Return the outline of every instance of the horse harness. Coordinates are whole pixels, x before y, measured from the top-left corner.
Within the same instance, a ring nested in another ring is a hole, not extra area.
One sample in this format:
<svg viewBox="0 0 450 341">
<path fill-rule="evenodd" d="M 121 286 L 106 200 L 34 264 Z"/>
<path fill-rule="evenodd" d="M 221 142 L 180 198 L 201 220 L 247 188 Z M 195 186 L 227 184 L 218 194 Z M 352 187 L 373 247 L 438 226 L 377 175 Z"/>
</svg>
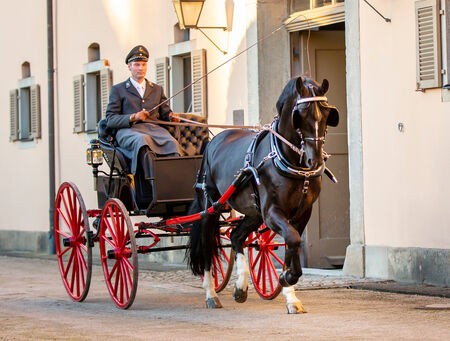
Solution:
<svg viewBox="0 0 450 341">
<path fill-rule="evenodd" d="M 278 133 L 279 116 L 276 115 L 271 125 L 265 125 L 262 130 L 255 135 L 250 144 L 245 155 L 244 166 L 240 171 L 236 177 L 244 173 L 248 175 L 240 182 L 241 185 L 252 179 L 253 196 L 255 199 L 255 205 L 260 211 L 260 201 L 258 187 L 260 183 L 258 172 L 267 160 L 272 159 L 276 170 L 283 176 L 295 179 L 303 179 L 302 196 L 300 200 L 300 206 L 303 201 L 307 193 L 310 182 L 310 178 L 320 177 L 325 173 L 334 183 L 338 183 L 336 179 L 329 169 L 325 167 L 325 162 L 317 169 L 313 170 L 295 166 L 284 157 L 280 148 L 280 140 L 287 145 L 300 156 L 300 163 L 305 153 L 304 148 L 305 141 L 313 141 L 325 143 L 325 136 L 305 137 L 298 131 L 301 141 L 301 149 L 297 147 Z M 254 164 L 254 156 L 257 148 L 260 143 L 269 132 L 271 132 L 270 151 L 255 168 Z M 306 102 L 327 101 L 327 98 L 323 96 L 313 96 L 304 98 L 298 97 L 296 104 L 293 108 L 292 113 L 298 110 L 299 105 Z M 203 174 L 203 178 L 201 183 L 197 183 L 196 187 L 203 190 L 206 201 L 210 201 L 206 193 L 205 174 Z M 324 152 L 324 158 L 326 162 L 329 155 Z"/>
</svg>

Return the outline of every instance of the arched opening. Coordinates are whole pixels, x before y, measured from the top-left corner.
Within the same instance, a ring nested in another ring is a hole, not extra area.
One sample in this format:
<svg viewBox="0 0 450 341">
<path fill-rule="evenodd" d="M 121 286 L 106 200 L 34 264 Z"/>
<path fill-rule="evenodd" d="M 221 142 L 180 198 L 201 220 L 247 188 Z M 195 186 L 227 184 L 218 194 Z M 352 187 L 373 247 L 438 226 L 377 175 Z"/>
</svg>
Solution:
<svg viewBox="0 0 450 341">
<path fill-rule="evenodd" d="M 95 61 L 100 60 L 100 48 L 98 43 L 92 43 L 88 48 L 88 62 L 92 62 Z"/>
<path fill-rule="evenodd" d="M 26 61 L 21 65 L 22 73 L 22 78 L 29 78 L 31 76 L 30 63 Z"/>
</svg>

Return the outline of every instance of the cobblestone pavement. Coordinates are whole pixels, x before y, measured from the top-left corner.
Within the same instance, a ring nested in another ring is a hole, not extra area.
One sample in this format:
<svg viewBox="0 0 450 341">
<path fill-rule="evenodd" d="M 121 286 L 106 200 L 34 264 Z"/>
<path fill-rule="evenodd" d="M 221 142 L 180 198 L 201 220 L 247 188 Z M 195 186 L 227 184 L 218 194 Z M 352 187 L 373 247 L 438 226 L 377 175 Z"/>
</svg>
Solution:
<svg viewBox="0 0 450 341">
<path fill-rule="evenodd" d="M 142 262 L 139 269 L 139 281 L 136 299 L 132 307 L 126 311 L 116 308 L 107 292 L 101 266 L 94 264 L 91 285 L 88 296 L 83 303 L 73 302 L 68 296 L 61 281 L 57 263 L 53 257 L 36 258 L 0 257 L 0 336 L 0 340 L 124 340 L 250 340 L 378 340 L 450 340 L 450 310 L 429 310 L 420 308 L 433 307 L 447 307 L 450 302 L 448 298 L 413 295 L 401 295 L 390 293 L 348 289 L 352 284 L 376 282 L 342 277 L 339 272 L 318 272 L 308 269 L 296 287 L 297 293 L 308 313 L 296 315 L 286 315 L 285 300 L 282 295 L 270 301 L 261 299 L 250 284 L 247 302 L 241 304 L 234 301 L 231 294 L 233 278 L 227 288 L 219 295 L 224 309 L 205 309 L 205 295 L 199 278 L 192 276 L 187 269 L 168 265 L 164 266 Z"/>
</svg>

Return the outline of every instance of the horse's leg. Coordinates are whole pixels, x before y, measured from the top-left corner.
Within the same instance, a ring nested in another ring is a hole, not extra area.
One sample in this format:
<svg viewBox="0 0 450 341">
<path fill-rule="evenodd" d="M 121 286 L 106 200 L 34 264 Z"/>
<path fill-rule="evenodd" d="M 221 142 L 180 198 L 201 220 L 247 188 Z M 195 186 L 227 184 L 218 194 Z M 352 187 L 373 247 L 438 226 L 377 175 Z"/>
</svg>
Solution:
<svg viewBox="0 0 450 341">
<path fill-rule="evenodd" d="M 206 292 L 206 307 L 209 308 L 222 308 L 222 305 L 216 292 L 213 277 L 212 278 L 211 264 L 207 264 L 205 268 L 204 276 L 202 285 Z"/>
<path fill-rule="evenodd" d="M 212 260 L 211 253 L 207 253 L 206 248 L 204 250 L 205 268 L 203 282 L 202 286 L 205 290 L 206 294 L 206 308 L 222 308 L 222 305 L 216 292 L 213 278 L 211 268 L 212 264 Z M 218 214 L 212 214 L 214 215 L 209 215 L 203 218 L 202 222 L 203 226 L 203 229 L 208 229 L 206 233 L 211 234 L 216 229 L 219 216 Z M 215 236 L 207 236 L 203 235 L 202 238 L 208 239 L 215 238 Z M 206 245 L 207 241 L 203 241 L 203 245 Z"/>
<path fill-rule="evenodd" d="M 255 231 L 262 223 L 262 217 L 252 217 L 246 216 L 243 220 L 231 233 L 231 240 L 232 246 L 236 254 L 236 259 L 237 273 L 238 277 L 235 284 L 233 292 L 233 296 L 236 302 L 241 303 L 245 302 L 247 298 L 249 269 L 245 258 L 243 249 L 244 247 L 245 241 L 251 232 Z"/>
<path fill-rule="evenodd" d="M 283 287 L 282 292 L 286 299 L 286 306 L 289 313 L 300 313 L 298 312 L 304 313 L 306 312 L 302 305 L 301 301 L 297 298 L 295 293 L 294 286 L 289 286 Z M 300 237 L 306 225 L 310 218 L 312 210 L 312 206 L 301 214 L 300 218 L 296 217 L 290 221 L 291 223 L 299 233 Z M 300 250 L 299 248 L 298 259 L 300 263 Z M 301 269 L 301 262 L 300 267 Z"/>
<path fill-rule="evenodd" d="M 301 237 L 298 231 L 288 220 L 280 209 L 274 206 L 273 206 L 267 212 L 265 222 L 270 228 L 276 232 L 282 235 L 286 243 L 285 262 L 285 266 L 286 270 L 279 276 L 279 282 L 283 287 L 283 294 L 286 298 L 286 306 L 289 314 L 304 313 L 305 311 L 300 301 L 295 295 L 293 285 L 296 284 L 302 273 L 300 258 L 300 253 Z M 308 217 L 309 218 L 311 212 L 309 212 Z"/>
</svg>

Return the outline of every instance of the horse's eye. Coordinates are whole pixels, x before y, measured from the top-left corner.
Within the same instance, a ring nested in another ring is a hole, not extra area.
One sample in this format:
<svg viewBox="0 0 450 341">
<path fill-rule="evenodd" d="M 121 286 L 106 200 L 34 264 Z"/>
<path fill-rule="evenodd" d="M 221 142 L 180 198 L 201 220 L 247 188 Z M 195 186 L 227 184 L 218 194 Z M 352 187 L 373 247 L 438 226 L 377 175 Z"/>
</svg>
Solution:
<svg viewBox="0 0 450 341">
<path fill-rule="evenodd" d="M 299 106 L 300 110 L 304 110 L 309 108 L 311 104 L 310 102 L 304 102 L 306 103 L 301 103 Z"/>
</svg>

